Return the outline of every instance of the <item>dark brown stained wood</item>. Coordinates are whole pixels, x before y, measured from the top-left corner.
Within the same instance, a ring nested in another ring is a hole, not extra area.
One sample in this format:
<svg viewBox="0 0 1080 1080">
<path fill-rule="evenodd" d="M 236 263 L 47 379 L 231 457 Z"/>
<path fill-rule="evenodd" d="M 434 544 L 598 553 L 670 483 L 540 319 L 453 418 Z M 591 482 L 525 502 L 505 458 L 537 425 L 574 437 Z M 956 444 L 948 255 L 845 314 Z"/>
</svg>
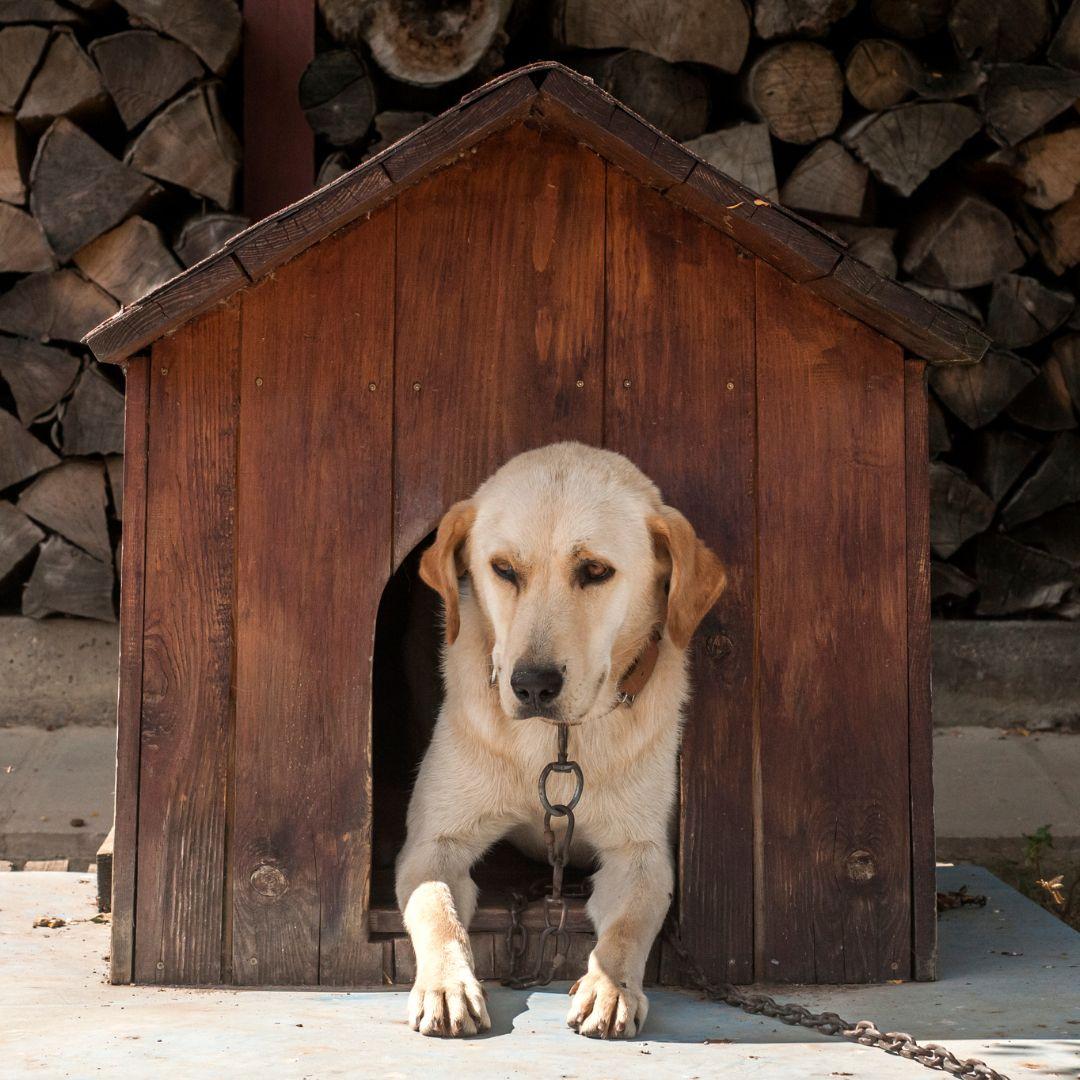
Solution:
<svg viewBox="0 0 1080 1080">
<path fill-rule="evenodd" d="M 243 296 L 243 356 L 241 369 L 237 552 L 236 713 L 229 864 L 232 980 L 242 984 L 364 985 L 381 981 L 382 946 L 368 941 L 367 909 L 371 863 L 370 674 L 376 609 L 390 569 L 394 308 L 392 275 L 361 276 L 356 266 L 392 265 L 396 210 L 389 209 L 297 260 Z"/>
<path fill-rule="evenodd" d="M 937 934 L 935 848 L 932 759 L 933 755 L 933 727 L 931 707 L 931 663 L 929 507 L 927 387 L 925 365 L 911 362 L 904 365 L 907 616 L 908 753 L 909 757 L 911 835 L 912 977 L 922 982 L 937 979 Z"/>
<path fill-rule="evenodd" d="M 628 456 L 658 484 L 665 500 L 683 512 L 729 570 L 728 590 L 697 634 L 693 647 L 693 691 L 683 738 L 676 905 L 683 941 L 712 978 L 745 982 L 753 980 L 752 678 L 754 658 L 754 477 L 754 260 L 704 223 L 617 169 L 609 169 L 607 224 L 607 368 L 605 445 Z"/>
<path fill-rule="evenodd" d="M 464 497 L 512 454 L 569 437 L 600 444 L 603 395 L 604 162 L 564 136 L 518 126 L 490 140 L 456 166 L 403 193 L 398 204 L 394 558 L 396 566 L 435 525 L 445 508 Z M 427 295 L 440 297 L 439 317 L 433 319 L 413 298 Z"/>
<path fill-rule="evenodd" d="M 120 561 L 120 625 L 119 690 L 117 716 L 117 765 L 114 820 L 110 978 L 113 983 L 128 983 L 134 979 L 134 924 L 143 660 L 143 633 L 145 568 L 148 393 L 151 365 L 142 361 L 129 366 L 125 382 L 125 442 L 123 485 L 128 494 Z"/>
<path fill-rule="evenodd" d="M 136 894 L 134 979 L 144 983 L 208 984 L 222 982 L 222 891 L 225 874 L 226 774 L 229 759 L 234 638 L 237 386 L 240 342 L 239 303 L 233 302 L 193 322 L 184 333 L 156 342 L 150 361 L 148 404 L 149 440 L 146 483 L 143 680 L 138 805 L 138 874 Z M 136 470 L 129 483 L 143 482 Z"/>
<path fill-rule="evenodd" d="M 756 294 L 758 455 L 758 685 L 761 732 L 763 878 L 759 884 L 762 916 L 760 977 L 783 981 L 862 982 L 911 977 L 911 878 L 908 758 L 908 601 L 905 538 L 905 362 L 900 350 L 759 262 Z M 814 611 L 814 619 L 792 620 L 791 610 Z"/>
</svg>

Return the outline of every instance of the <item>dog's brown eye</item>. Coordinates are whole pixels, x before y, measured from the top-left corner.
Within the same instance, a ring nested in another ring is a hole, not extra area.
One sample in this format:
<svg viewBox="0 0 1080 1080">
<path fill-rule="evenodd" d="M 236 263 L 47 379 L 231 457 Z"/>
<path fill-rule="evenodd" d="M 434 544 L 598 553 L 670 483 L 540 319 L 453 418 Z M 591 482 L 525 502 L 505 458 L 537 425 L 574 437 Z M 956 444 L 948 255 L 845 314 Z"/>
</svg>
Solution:
<svg viewBox="0 0 1080 1080">
<path fill-rule="evenodd" d="M 518 579 L 516 572 L 510 563 L 504 560 L 495 559 L 491 562 L 492 569 L 497 576 L 516 585 Z"/>
<path fill-rule="evenodd" d="M 580 569 L 580 577 L 582 586 L 601 583 L 611 578 L 615 572 L 613 567 L 597 561 L 583 563 Z"/>
</svg>

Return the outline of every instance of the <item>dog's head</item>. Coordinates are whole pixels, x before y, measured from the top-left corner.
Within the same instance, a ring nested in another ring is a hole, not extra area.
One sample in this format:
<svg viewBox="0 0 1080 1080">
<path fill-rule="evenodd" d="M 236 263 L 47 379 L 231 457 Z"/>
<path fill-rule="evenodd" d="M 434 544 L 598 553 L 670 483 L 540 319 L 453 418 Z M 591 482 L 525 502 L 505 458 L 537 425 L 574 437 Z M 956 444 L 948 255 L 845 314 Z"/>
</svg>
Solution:
<svg viewBox="0 0 1080 1080">
<path fill-rule="evenodd" d="M 577 723 L 611 709 L 620 680 L 659 628 L 676 647 L 684 650 L 701 619 L 717 600 L 726 582 L 723 568 L 680 512 L 661 504 L 657 487 L 623 456 L 578 444 L 562 443 L 518 455 L 487 480 L 470 500 L 456 504 L 443 516 L 433 545 L 421 557 L 420 576 L 444 598 L 447 643 L 452 646 L 459 635 L 463 604 L 476 604 L 502 708 L 509 717 L 534 717 Z M 468 575 L 470 588 L 462 591 L 459 579 Z"/>
</svg>

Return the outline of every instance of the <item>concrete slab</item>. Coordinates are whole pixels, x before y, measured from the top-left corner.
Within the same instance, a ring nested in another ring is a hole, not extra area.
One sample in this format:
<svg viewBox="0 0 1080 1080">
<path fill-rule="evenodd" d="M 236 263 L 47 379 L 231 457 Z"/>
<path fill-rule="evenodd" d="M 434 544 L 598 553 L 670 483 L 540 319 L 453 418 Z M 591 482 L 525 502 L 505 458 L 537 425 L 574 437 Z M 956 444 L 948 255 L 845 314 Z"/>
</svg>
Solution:
<svg viewBox="0 0 1080 1080">
<path fill-rule="evenodd" d="M 729 1076 L 759 1079 L 845 1077 L 914 1080 L 926 1075 L 916 1063 L 701 1001 L 688 992 L 652 991 L 650 1016 L 643 1037 L 625 1044 L 587 1041 L 564 1027 L 565 984 L 526 994 L 489 986 L 494 1030 L 485 1038 L 457 1042 L 428 1040 L 408 1030 L 404 1022 L 405 991 L 358 992 L 199 990 L 109 986 L 105 980 L 108 926 L 93 924 L 93 885 L 87 875 L 13 873 L 0 878 L 0 1076 L 69 1077 L 113 1075 L 276 1077 L 487 1077 L 603 1078 Z M 941 887 L 987 892 L 990 904 L 946 913 L 941 920 L 942 981 L 935 984 L 831 988 L 784 987 L 775 993 L 817 1009 L 835 1009 L 848 1019 L 872 1018 L 886 1029 L 909 1031 L 921 1040 L 944 1042 L 962 1057 L 980 1057 L 1008 1076 L 1075 1077 L 1080 1066 L 1080 936 L 980 868 L 960 867 L 941 871 Z M 32 930 L 32 920 L 42 914 L 61 914 L 74 921 L 62 930 Z"/>
<path fill-rule="evenodd" d="M 62 858 L 91 861 L 112 823 L 115 758 L 115 732 L 111 728 L 74 726 L 51 731 L 36 726 L 0 728 L 0 859 L 11 860 Z"/>
</svg>

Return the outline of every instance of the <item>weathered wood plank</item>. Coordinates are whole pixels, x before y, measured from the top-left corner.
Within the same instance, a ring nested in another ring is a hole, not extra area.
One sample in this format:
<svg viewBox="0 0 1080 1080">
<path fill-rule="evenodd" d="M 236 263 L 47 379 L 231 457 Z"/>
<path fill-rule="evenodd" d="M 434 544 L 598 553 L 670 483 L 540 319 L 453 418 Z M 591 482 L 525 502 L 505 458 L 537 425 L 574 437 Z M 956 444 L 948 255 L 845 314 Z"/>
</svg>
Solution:
<svg viewBox="0 0 1080 1080">
<path fill-rule="evenodd" d="M 911 964 L 908 744 L 908 690 L 903 357 L 899 349 L 759 262 L 757 284 L 759 695 L 761 726 L 762 828 L 762 968 L 756 975 L 779 981 L 860 982 L 909 977 Z"/>
<path fill-rule="evenodd" d="M 244 984 L 378 984 L 382 981 L 383 945 L 368 941 L 367 907 L 371 864 L 370 679 L 375 613 L 390 564 L 393 279 L 388 275 L 360 276 L 355 267 L 392 264 L 396 210 L 389 208 L 344 236 L 313 249 L 243 295 L 243 349 L 240 404 L 238 582 L 235 742 L 230 867 L 233 981 Z"/>
<path fill-rule="evenodd" d="M 156 342 L 149 362 L 149 445 L 146 484 L 146 533 L 142 720 L 139 780 L 139 842 L 136 900 L 135 981 L 202 985 L 222 981 L 222 922 L 226 816 L 225 793 L 231 722 L 234 587 L 236 406 L 240 321 L 236 302 L 207 314 L 181 334 Z M 128 495 L 128 515 L 142 501 Z"/>
<path fill-rule="evenodd" d="M 706 619 L 693 646 L 693 692 L 683 737 L 677 903 L 683 940 L 712 978 L 747 982 L 753 978 L 753 922 L 752 713 L 754 557 L 753 451 L 754 443 L 754 261 L 704 223 L 619 170 L 609 168 L 607 227 L 607 393 L 605 445 L 630 457 L 659 485 L 665 499 L 684 513 L 729 569 L 728 588 L 715 612 Z"/>
</svg>

